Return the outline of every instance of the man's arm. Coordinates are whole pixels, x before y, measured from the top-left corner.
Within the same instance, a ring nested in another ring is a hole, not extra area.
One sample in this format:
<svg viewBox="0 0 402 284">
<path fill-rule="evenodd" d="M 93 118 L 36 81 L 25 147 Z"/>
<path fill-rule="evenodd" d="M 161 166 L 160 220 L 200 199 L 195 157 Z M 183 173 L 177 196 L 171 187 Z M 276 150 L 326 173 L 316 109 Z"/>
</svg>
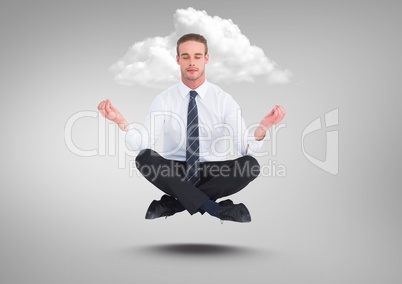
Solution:
<svg viewBox="0 0 402 284">
<path fill-rule="evenodd" d="M 250 152 L 253 153 L 257 151 L 262 145 L 263 140 L 269 128 L 270 127 L 278 123 L 282 120 L 285 115 L 285 111 L 283 107 L 276 105 L 269 114 L 266 115 L 260 123 L 256 130 L 255 129 L 254 134 L 251 133 L 246 136 L 243 135 L 247 134 L 244 132 L 246 128 L 243 118 L 236 116 L 240 113 L 237 112 L 237 115 L 232 115 L 225 121 L 234 129 L 239 129 L 237 124 L 240 122 L 241 123 L 240 128 L 241 129 L 240 133 L 234 131 L 234 145 L 242 155 L 246 155 Z"/>
<path fill-rule="evenodd" d="M 138 124 L 134 127 L 130 127 L 130 125 L 122 114 L 111 103 L 109 99 L 104 100 L 98 105 L 98 109 L 104 117 L 116 123 L 125 134 L 126 144 L 131 151 L 139 151 L 143 149 L 153 147 L 164 130 L 164 119 L 163 115 L 151 115 L 160 113 L 164 114 L 164 103 L 158 95 L 152 103 L 148 113 L 145 119 L 145 123 L 141 125 Z"/>
</svg>

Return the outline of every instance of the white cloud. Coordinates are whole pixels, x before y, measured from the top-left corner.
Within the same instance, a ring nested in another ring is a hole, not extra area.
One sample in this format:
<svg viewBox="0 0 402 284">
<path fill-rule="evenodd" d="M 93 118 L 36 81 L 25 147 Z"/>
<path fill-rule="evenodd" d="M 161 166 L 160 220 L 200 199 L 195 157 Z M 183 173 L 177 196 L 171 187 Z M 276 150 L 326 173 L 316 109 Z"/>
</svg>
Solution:
<svg viewBox="0 0 402 284">
<path fill-rule="evenodd" d="M 120 60 L 111 66 L 111 70 L 115 75 L 115 80 L 119 83 L 128 85 L 139 84 L 157 88 L 163 88 L 178 81 L 180 77 L 180 70 L 175 60 L 176 52 L 176 41 L 182 35 L 188 33 L 198 33 L 203 35 L 207 38 L 210 56 L 210 60 L 206 68 L 207 77 L 216 82 L 254 82 L 256 77 L 265 77 L 268 83 L 285 83 L 289 82 L 291 75 L 290 71 L 281 69 L 275 62 L 267 57 L 262 49 L 250 43 L 247 37 L 242 34 L 238 26 L 229 19 L 223 19 L 217 16 L 211 17 L 204 11 L 198 11 L 192 8 L 175 10 L 174 19 L 175 31 L 169 36 L 149 38 L 134 44 Z"/>
</svg>

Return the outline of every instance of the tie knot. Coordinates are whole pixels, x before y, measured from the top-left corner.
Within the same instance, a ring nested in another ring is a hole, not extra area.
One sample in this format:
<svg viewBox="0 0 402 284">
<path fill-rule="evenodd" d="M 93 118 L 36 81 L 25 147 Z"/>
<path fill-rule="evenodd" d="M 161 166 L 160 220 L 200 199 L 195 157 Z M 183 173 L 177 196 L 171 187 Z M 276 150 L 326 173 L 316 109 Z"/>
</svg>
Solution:
<svg viewBox="0 0 402 284">
<path fill-rule="evenodd" d="M 190 97 L 194 99 L 196 98 L 194 97 L 196 97 L 198 93 L 196 91 L 192 90 L 190 92 Z"/>
</svg>

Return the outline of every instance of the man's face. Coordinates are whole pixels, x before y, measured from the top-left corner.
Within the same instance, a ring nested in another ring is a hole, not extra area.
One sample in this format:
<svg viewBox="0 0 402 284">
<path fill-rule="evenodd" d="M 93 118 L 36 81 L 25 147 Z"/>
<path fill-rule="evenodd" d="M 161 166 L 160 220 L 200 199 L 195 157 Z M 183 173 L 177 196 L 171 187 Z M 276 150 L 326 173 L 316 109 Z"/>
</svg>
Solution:
<svg viewBox="0 0 402 284">
<path fill-rule="evenodd" d="M 205 81 L 205 64 L 207 64 L 209 59 L 209 55 L 207 53 L 205 56 L 205 48 L 204 44 L 199 42 L 193 41 L 187 41 L 179 45 L 179 55 L 176 56 L 177 63 L 180 65 L 181 73 L 183 80 L 192 81 L 198 81 L 196 80 Z"/>
</svg>

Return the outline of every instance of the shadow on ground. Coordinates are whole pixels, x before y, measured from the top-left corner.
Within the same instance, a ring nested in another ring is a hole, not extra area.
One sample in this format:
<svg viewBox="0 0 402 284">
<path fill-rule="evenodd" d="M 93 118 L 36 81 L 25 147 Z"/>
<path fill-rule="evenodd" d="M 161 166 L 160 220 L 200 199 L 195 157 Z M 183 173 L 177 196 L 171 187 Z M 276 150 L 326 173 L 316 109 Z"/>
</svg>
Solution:
<svg viewBox="0 0 402 284">
<path fill-rule="evenodd" d="M 203 256 L 201 255 L 210 256 L 260 256 L 270 254 L 266 251 L 253 248 L 244 247 L 231 245 L 213 244 L 193 243 L 188 243 L 184 244 L 166 244 L 148 245 L 130 249 L 130 253 L 136 254 L 140 253 L 150 255 L 177 255 L 175 256 L 185 255 L 192 256 L 190 255 Z"/>
</svg>

